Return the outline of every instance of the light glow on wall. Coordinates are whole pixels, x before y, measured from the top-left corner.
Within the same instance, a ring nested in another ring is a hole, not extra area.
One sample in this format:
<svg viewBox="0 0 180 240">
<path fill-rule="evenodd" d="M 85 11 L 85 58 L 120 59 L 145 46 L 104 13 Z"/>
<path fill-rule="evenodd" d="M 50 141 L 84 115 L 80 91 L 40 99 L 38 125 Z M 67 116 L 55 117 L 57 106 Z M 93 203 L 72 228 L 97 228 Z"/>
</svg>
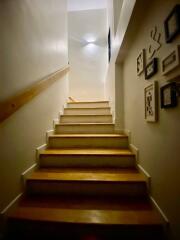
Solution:
<svg viewBox="0 0 180 240">
<path fill-rule="evenodd" d="M 86 34 L 84 37 L 85 42 L 88 44 L 92 44 L 93 42 L 93 44 L 97 41 L 96 37 L 91 34 Z"/>
</svg>

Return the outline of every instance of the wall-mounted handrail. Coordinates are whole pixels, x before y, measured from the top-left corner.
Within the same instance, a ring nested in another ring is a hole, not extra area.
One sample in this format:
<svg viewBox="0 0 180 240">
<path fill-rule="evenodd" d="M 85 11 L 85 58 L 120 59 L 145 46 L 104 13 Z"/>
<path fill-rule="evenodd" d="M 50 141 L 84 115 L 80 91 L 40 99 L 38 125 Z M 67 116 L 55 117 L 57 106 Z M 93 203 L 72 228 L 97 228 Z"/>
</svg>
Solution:
<svg viewBox="0 0 180 240">
<path fill-rule="evenodd" d="M 49 75 L 38 81 L 29 87 L 17 94 L 2 102 L 0 102 L 0 122 L 4 121 L 6 119 L 19 109 L 21 107 L 25 104 L 32 100 L 35 97 L 52 85 L 52 84 L 65 75 L 69 72 L 69 65 Z"/>
</svg>

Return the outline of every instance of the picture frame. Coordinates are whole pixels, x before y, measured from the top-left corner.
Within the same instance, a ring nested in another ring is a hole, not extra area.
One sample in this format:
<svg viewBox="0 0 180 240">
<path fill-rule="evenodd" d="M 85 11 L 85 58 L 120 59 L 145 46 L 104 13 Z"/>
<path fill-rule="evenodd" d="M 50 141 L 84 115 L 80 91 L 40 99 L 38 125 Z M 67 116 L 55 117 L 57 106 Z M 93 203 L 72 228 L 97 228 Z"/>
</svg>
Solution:
<svg viewBox="0 0 180 240">
<path fill-rule="evenodd" d="M 158 98 L 157 95 L 158 85 L 157 81 L 155 81 L 149 85 L 146 88 L 145 86 L 144 93 L 145 115 L 145 120 L 148 122 L 157 122 L 158 118 L 157 110 L 158 110 L 157 106 L 157 102 Z"/>
<path fill-rule="evenodd" d="M 110 63 L 111 57 L 111 30 L 109 27 L 108 38 L 108 60 Z"/>
<path fill-rule="evenodd" d="M 151 77 L 157 73 L 158 69 L 158 59 L 156 58 L 154 58 L 146 65 L 145 70 L 145 79 L 147 80 L 151 78 Z"/>
<path fill-rule="evenodd" d="M 172 71 L 180 65 L 180 46 L 178 45 L 163 59 L 162 59 L 161 63 L 161 67 L 162 75 L 166 75 Z"/>
<path fill-rule="evenodd" d="M 142 49 L 140 53 L 137 58 L 137 65 L 136 63 L 137 69 L 137 75 L 140 76 L 143 71 L 144 73 L 145 67 L 145 49 Z"/>
<path fill-rule="evenodd" d="M 161 108 L 169 108 L 176 107 L 177 105 L 177 98 L 176 87 L 176 83 L 174 82 L 170 83 L 169 83 L 161 87 L 160 90 L 161 106 Z"/>
<path fill-rule="evenodd" d="M 177 4 L 172 10 L 165 20 L 164 23 L 165 35 L 166 43 L 171 43 L 176 36 L 180 33 L 180 4 Z"/>
</svg>

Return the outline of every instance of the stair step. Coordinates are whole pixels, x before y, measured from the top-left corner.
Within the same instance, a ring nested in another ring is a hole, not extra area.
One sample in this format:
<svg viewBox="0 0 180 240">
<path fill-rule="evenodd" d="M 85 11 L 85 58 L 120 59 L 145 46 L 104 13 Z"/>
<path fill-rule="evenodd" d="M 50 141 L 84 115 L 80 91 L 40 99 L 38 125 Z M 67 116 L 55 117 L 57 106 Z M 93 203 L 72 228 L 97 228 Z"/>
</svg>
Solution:
<svg viewBox="0 0 180 240">
<path fill-rule="evenodd" d="M 113 133 L 115 128 L 114 124 L 110 123 L 65 123 L 67 124 L 60 123 L 55 125 L 55 133 L 58 134 L 63 134 L 84 133 L 95 134 L 95 133 L 99 134 L 100 133 Z"/>
<path fill-rule="evenodd" d="M 51 148 L 96 148 L 94 147 L 99 148 L 97 147 L 104 148 L 118 148 L 116 147 L 123 148 L 128 148 L 128 136 L 119 134 L 59 134 L 55 134 L 57 135 L 53 135 L 49 136 L 48 141 L 48 147 Z"/>
<path fill-rule="evenodd" d="M 81 114 L 79 115 L 85 114 L 83 115 L 88 114 L 100 115 L 105 114 L 103 115 L 107 114 L 111 114 L 110 109 L 110 107 L 105 107 L 101 108 L 103 107 L 99 108 L 101 107 L 91 108 L 73 108 L 67 107 L 69 108 L 64 108 L 64 114 L 67 115 L 77 115 Z"/>
<path fill-rule="evenodd" d="M 47 149 L 39 152 L 39 161 L 40 167 L 68 167 L 66 166 L 73 167 L 97 167 L 95 168 L 102 167 L 120 167 L 124 168 L 131 167 L 135 166 L 135 156 L 130 150 L 126 149 L 103 149 L 99 148 L 95 149 L 96 148 L 88 149 L 76 149 L 72 148 L 72 149 L 68 148 L 70 149 Z"/>
<path fill-rule="evenodd" d="M 162 219 L 158 213 L 147 198 L 114 198 L 110 197 L 106 198 L 96 197 L 79 197 L 77 196 L 69 198 L 70 197 L 61 197 L 57 198 L 48 196 L 45 198 L 42 196 L 34 196 L 32 197 L 24 197 L 19 204 L 18 208 L 8 215 L 12 219 L 19 219 L 40 221 L 44 221 L 66 223 L 94 224 L 115 225 L 148 225 L 158 225 L 163 223 Z"/>
<path fill-rule="evenodd" d="M 135 168 L 131 169 L 93 169 L 75 169 L 65 168 L 61 169 L 57 168 L 52 169 L 48 168 L 42 168 L 32 173 L 26 180 L 27 194 L 45 194 L 78 195 L 100 195 L 123 196 L 145 196 L 147 193 L 147 185 L 145 177 L 139 172 Z"/>
<path fill-rule="evenodd" d="M 67 107 L 72 108 L 88 108 L 103 107 L 109 107 L 109 102 L 107 101 L 95 101 L 91 102 L 90 101 L 86 102 L 69 102 L 67 103 Z"/>
<path fill-rule="evenodd" d="M 106 115 L 102 114 L 104 115 L 95 115 L 91 114 L 87 115 L 88 114 L 84 115 L 61 115 L 60 118 L 60 122 L 63 123 L 112 123 L 112 115 L 108 114 Z"/>
</svg>

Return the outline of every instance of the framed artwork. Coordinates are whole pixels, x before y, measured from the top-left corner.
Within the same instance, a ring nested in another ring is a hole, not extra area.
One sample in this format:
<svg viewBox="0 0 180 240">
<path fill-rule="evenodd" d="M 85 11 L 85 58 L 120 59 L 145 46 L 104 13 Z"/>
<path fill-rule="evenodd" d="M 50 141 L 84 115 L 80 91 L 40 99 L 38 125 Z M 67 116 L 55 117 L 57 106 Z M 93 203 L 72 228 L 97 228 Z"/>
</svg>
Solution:
<svg viewBox="0 0 180 240">
<path fill-rule="evenodd" d="M 153 58 L 147 65 L 145 68 L 145 78 L 146 80 L 151 78 L 153 75 L 157 73 L 158 69 L 158 60 L 157 58 Z"/>
<path fill-rule="evenodd" d="M 173 42 L 172 41 L 180 32 L 180 4 L 177 4 L 172 10 L 164 22 L 165 34 L 165 38 L 167 43 Z"/>
<path fill-rule="evenodd" d="M 144 71 L 145 67 L 145 49 L 141 49 L 143 50 L 141 51 L 137 58 L 137 74 L 138 76 Z"/>
<path fill-rule="evenodd" d="M 180 49 L 179 44 L 177 47 L 172 50 L 174 51 L 171 51 L 163 60 L 162 58 L 161 64 L 162 74 L 165 75 L 167 74 L 176 68 L 180 65 Z"/>
<path fill-rule="evenodd" d="M 166 86 L 161 87 L 160 91 L 161 103 L 161 108 L 169 108 L 177 106 L 177 98 L 176 87 L 176 83 L 174 82 L 170 83 L 165 85 Z"/>
<path fill-rule="evenodd" d="M 109 27 L 108 40 L 108 59 L 110 63 L 111 55 L 111 31 Z"/>
<path fill-rule="evenodd" d="M 145 118 L 147 122 L 156 122 L 157 120 L 157 81 L 154 82 L 149 85 L 150 86 L 145 87 L 144 91 L 145 107 Z"/>
</svg>

